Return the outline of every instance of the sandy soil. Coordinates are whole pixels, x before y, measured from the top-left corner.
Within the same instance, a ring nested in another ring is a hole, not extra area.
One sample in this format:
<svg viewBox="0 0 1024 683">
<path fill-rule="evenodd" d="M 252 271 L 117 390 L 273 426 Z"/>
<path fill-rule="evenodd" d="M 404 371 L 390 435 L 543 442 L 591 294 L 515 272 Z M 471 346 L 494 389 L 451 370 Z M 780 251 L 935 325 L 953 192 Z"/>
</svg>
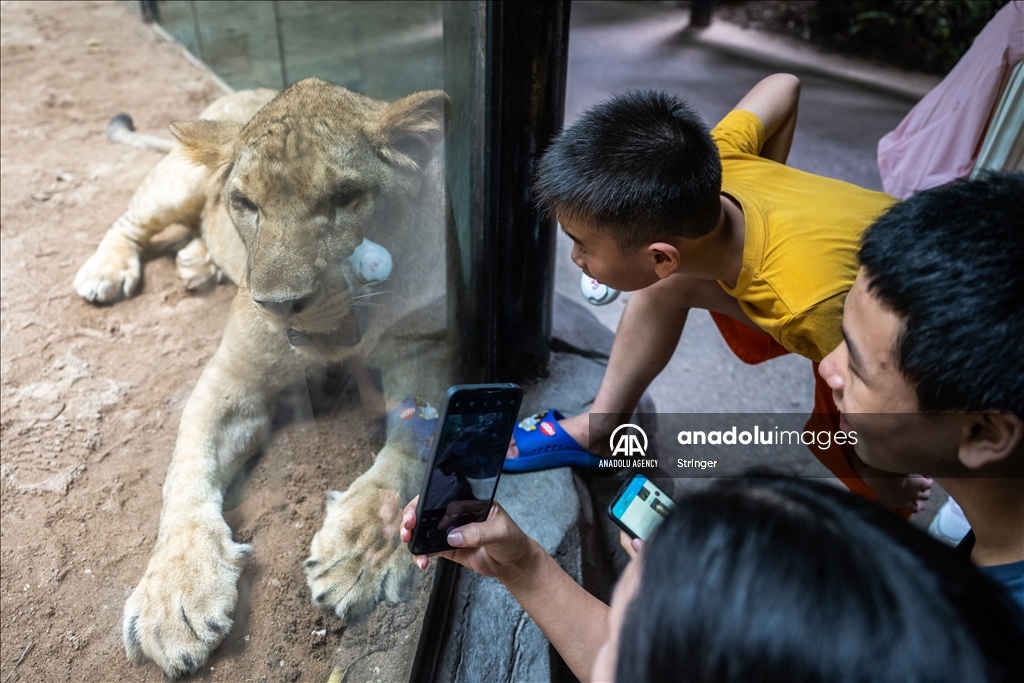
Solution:
<svg viewBox="0 0 1024 683">
<path fill-rule="evenodd" d="M 2 3 L 2 171 L 0 284 L 2 523 L 0 530 L 0 681 L 158 681 L 163 677 L 153 664 L 137 667 L 126 661 L 120 639 L 123 602 L 144 570 L 156 534 L 162 485 L 183 404 L 218 342 L 235 287 L 226 284 L 203 294 L 186 294 L 173 269 L 173 229 L 145 266 L 143 291 L 136 298 L 108 307 L 90 306 L 75 295 L 70 282 L 158 156 L 107 142 L 104 130 L 111 115 L 130 112 L 140 131 L 164 134 L 169 120 L 193 116 L 221 93 L 210 79 L 117 2 Z M 251 473 L 241 504 L 226 514 L 237 539 L 255 545 L 255 557 L 243 575 L 235 628 L 194 679 L 214 681 L 326 680 L 334 664 L 357 661 L 360 679 L 395 680 L 409 666 L 418 630 L 418 604 L 378 609 L 367 623 L 347 628 L 312 606 L 300 564 L 322 519 L 325 489 L 343 488 L 368 465 L 375 445 L 362 424 L 351 389 L 331 413 L 284 427 Z"/>
</svg>

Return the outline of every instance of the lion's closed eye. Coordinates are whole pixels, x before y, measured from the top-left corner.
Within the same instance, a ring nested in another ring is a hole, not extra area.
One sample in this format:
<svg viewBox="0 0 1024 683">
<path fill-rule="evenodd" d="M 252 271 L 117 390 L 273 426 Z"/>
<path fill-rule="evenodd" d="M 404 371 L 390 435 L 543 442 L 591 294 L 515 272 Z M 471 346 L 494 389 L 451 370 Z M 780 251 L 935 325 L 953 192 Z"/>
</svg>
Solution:
<svg viewBox="0 0 1024 683">
<path fill-rule="evenodd" d="M 346 216 L 352 216 L 362 208 L 369 194 L 365 188 L 359 186 L 346 184 L 335 188 L 327 200 L 328 210 L 328 219 L 333 222 L 339 219 L 347 222 Z"/>
<path fill-rule="evenodd" d="M 345 210 L 351 210 L 355 209 L 366 195 L 365 191 L 361 188 L 353 187 L 345 187 L 337 190 L 331 196 L 330 203 L 332 211 Z"/>
<path fill-rule="evenodd" d="M 256 204 L 239 192 L 233 192 L 230 198 L 232 206 L 236 211 L 244 213 L 258 213 L 259 210 Z"/>
</svg>

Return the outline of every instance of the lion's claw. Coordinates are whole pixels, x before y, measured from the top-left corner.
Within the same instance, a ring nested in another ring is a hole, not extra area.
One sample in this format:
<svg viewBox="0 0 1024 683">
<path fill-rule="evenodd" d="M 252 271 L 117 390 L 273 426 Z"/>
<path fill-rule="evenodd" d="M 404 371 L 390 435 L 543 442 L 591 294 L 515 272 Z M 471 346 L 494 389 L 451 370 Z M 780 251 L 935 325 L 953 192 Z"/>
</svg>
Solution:
<svg viewBox="0 0 1024 683">
<path fill-rule="evenodd" d="M 122 298 L 131 297 L 136 291 L 141 281 L 141 261 L 137 251 L 123 245 L 119 248 L 111 248 L 105 239 L 97 252 L 93 254 L 79 270 L 72 284 L 77 293 L 91 303 L 110 303 Z"/>
<path fill-rule="evenodd" d="M 237 582 L 245 560 L 251 553 L 251 546 L 232 542 L 228 526 L 220 519 L 216 522 L 181 524 L 178 532 L 169 534 L 164 546 L 157 548 L 142 579 L 125 605 L 123 635 L 127 657 L 136 664 L 151 659 L 171 678 L 192 673 L 206 662 L 209 656 L 230 629 L 237 596 Z"/>
<path fill-rule="evenodd" d="M 411 557 L 400 544 L 398 534 L 402 500 L 398 493 L 368 482 L 357 481 L 343 494 L 333 491 L 328 494 L 327 513 L 323 527 L 314 537 L 311 546 L 311 555 L 303 564 L 315 605 L 335 613 L 343 622 L 352 622 L 364 617 L 381 601 L 402 602 L 410 594 L 415 572 Z"/>
</svg>

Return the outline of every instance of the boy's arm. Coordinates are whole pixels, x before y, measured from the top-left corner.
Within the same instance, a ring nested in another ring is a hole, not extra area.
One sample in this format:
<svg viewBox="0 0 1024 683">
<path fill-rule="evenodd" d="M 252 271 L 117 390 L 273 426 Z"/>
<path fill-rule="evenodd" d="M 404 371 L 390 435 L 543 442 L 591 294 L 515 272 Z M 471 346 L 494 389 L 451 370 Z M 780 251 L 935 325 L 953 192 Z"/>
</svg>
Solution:
<svg viewBox="0 0 1024 683">
<path fill-rule="evenodd" d="M 528 568 L 513 579 L 504 581 L 504 585 L 540 628 L 578 679 L 585 683 L 590 681 L 592 665 L 601 647 L 607 638 L 609 607 L 576 583 L 538 543 L 532 541 L 534 560 Z"/>
<path fill-rule="evenodd" d="M 781 163 L 786 163 L 792 142 L 796 124 L 800 89 L 800 82 L 797 77 L 789 74 L 775 74 L 762 80 L 749 91 L 737 104 L 733 109 L 748 111 L 756 115 L 763 123 L 766 133 L 766 139 L 759 156 Z"/>
<path fill-rule="evenodd" d="M 448 542 L 456 549 L 439 553 L 444 557 L 484 575 L 498 579 L 509 591 L 541 629 L 579 680 L 589 681 L 593 661 L 607 637 L 609 607 L 576 583 L 538 543 L 524 533 L 496 501 L 485 522 L 464 525 L 448 534 Z M 400 537 L 403 542 L 410 542 L 416 522 L 417 495 L 404 509 Z M 423 570 L 427 565 L 427 556 L 416 556 L 413 561 Z"/>
</svg>

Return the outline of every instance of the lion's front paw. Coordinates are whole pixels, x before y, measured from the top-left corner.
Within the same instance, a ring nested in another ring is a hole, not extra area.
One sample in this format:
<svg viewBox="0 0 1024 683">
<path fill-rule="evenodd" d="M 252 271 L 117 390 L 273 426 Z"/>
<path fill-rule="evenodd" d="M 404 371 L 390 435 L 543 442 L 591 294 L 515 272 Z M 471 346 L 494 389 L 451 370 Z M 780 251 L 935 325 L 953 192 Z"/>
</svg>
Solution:
<svg viewBox="0 0 1024 683">
<path fill-rule="evenodd" d="M 138 664 L 150 658 L 171 678 L 193 672 L 206 661 L 209 655 L 229 631 L 238 594 L 237 583 L 244 561 L 251 553 L 251 546 L 233 542 L 229 528 L 218 515 L 216 520 L 190 520 L 173 522 L 173 528 L 159 541 L 142 579 L 128 600 L 124 612 L 123 637 L 128 658 Z"/>
<path fill-rule="evenodd" d="M 177 253 L 176 260 L 177 272 L 188 290 L 197 290 L 205 288 L 206 286 L 220 283 L 224 277 L 222 270 L 217 266 L 208 250 L 205 242 L 200 238 L 196 238 Z"/>
<path fill-rule="evenodd" d="M 108 233 L 97 250 L 78 271 L 73 283 L 74 288 L 78 294 L 88 301 L 94 303 L 108 303 L 132 296 L 136 291 L 141 280 L 141 262 L 137 247 L 126 238 Z"/>
<path fill-rule="evenodd" d="M 314 603 L 335 613 L 342 621 L 351 622 L 364 617 L 383 599 L 398 603 L 409 597 L 415 573 L 412 557 L 399 541 L 399 526 L 403 503 L 398 492 L 357 480 L 344 494 L 334 491 L 328 493 L 327 512 L 323 528 L 314 536 L 311 546 L 311 556 L 303 563 Z"/>
</svg>

